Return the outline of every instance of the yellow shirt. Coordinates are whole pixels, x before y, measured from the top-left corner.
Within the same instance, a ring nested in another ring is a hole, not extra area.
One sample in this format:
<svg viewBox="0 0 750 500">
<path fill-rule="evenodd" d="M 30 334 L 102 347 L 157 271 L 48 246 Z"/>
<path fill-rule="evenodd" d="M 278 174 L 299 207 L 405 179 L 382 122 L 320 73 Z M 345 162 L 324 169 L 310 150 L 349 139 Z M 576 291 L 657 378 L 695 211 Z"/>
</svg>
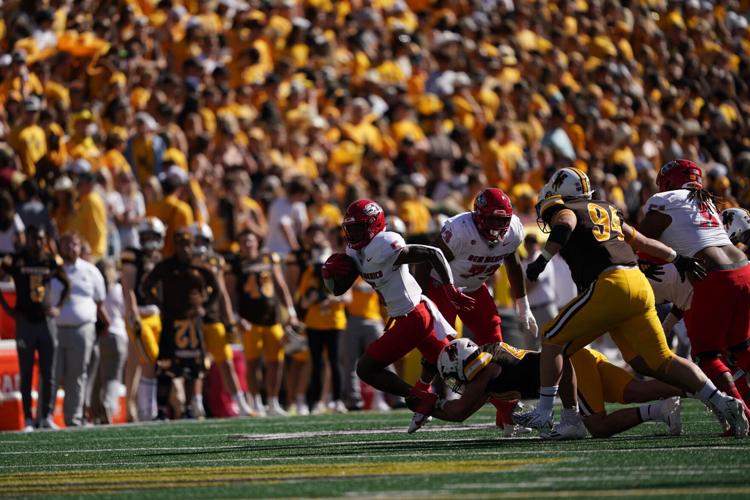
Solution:
<svg viewBox="0 0 750 500">
<path fill-rule="evenodd" d="M 356 125 L 347 123 L 341 126 L 342 130 L 354 143 L 360 146 L 368 146 L 380 153 L 383 149 L 382 137 L 380 132 L 375 126 L 367 122 L 363 121 Z"/>
<path fill-rule="evenodd" d="M 18 155 L 22 165 L 23 173 L 30 177 L 34 176 L 36 172 L 36 162 L 40 160 L 47 152 L 46 136 L 43 129 L 37 125 L 32 125 L 21 129 L 20 128 L 17 134 L 12 134 L 11 145 Z"/>
<path fill-rule="evenodd" d="M 342 217 L 342 212 L 337 206 L 330 203 L 326 203 L 319 209 L 313 206 L 308 209 L 309 220 L 320 224 L 326 228 L 329 229 L 337 227 L 341 223 Z"/>
<path fill-rule="evenodd" d="M 155 175 L 155 160 L 153 150 L 152 138 L 148 138 L 145 140 L 141 138 L 134 138 L 132 144 L 132 157 L 134 164 L 134 172 L 137 180 L 140 185 L 145 185 L 150 177 Z"/>
<path fill-rule="evenodd" d="M 94 191 L 80 197 L 76 211 L 71 222 L 71 229 L 80 235 L 80 237 L 90 245 L 93 258 L 98 258 L 102 257 L 106 254 L 107 246 L 107 214 L 105 204 L 100 195 Z"/>
<path fill-rule="evenodd" d="M 346 320 L 345 305 L 340 302 L 337 302 L 324 306 L 320 304 L 314 304 L 309 307 L 305 313 L 304 322 L 308 328 L 319 330 L 344 330 L 346 327 Z M 314 271 L 314 267 L 309 267 L 302 275 L 297 293 L 298 297 L 302 297 L 312 289 L 318 289 L 324 286 L 321 279 L 316 277 Z"/>
<path fill-rule="evenodd" d="M 174 252 L 174 243 L 173 241 L 175 232 L 190 225 L 194 222 L 194 217 L 192 209 L 189 204 L 182 201 L 172 194 L 157 202 L 147 208 L 147 216 L 154 216 L 160 219 L 167 227 L 166 231 L 164 247 L 162 253 L 164 257 L 170 257 Z"/>
<path fill-rule="evenodd" d="M 99 166 L 108 168 L 113 175 L 115 175 L 122 171 L 130 173 L 131 172 L 131 168 L 125 156 L 119 151 L 115 149 L 111 149 L 106 152 L 102 158 Z"/>
<path fill-rule="evenodd" d="M 376 291 L 360 277 L 355 281 L 352 291 L 352 302 L 346 306 L 346 310 L 350 315 L 355 316 L 369 320 L 383 320 L 381 310 L 379 297 Z"/>
<path fill-rule="evenodd" d="M 409 120 L 402 120 L 392 125 L 392 135 L 398 144 L 407 137 L 410 137 L 415 143 L 426 138 L 421 128 L 415 123 Z"/>
<path fill-rule="evenodd" d="M 419 201 L 408 200 L 403 202 L 399 210 L 399 217 L 404 220 L 409 230 L 409 234 L 423 234 L 428 232 L 431 216 L 427 207 Z"/>
</svg>

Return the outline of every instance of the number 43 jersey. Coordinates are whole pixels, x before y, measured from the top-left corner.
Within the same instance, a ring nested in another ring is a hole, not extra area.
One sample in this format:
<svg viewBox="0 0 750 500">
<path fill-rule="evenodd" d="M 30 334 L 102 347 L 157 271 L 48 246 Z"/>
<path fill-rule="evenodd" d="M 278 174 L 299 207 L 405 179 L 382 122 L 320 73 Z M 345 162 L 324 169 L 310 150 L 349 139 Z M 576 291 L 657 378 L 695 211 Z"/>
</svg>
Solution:
<svg viewBox="0 0 750 500">
<path fill-rule="evenodd" d="M 524 234 L 524 228 L 518 217 L 513 214 L 509 228 L 503 239 L 492 244 L 481 237 L 473 221 L 472 212 L 466 212 L 446 220 L 442 228 L 440 237 L 453 254 L 454 258 L 450 263 L 455 285 L 467 292 L 475 291 L 494 274 L 502 264 L 505 257 L 515 252 L 523 240 Z M 437 280 L 437 275 L 433 270 L 432 277 Z"/>
<path fill-rule="evenodd" d="M 717 210 L 711 202 L 702 207 L 698 200 L 690 199 L 690 189 L 679 189 L 655 194 L 648 201 L 645 208 L 647 212 L 652 210 L 671 216 L 672 222 L 662 234 L 659 239 L 682 255 L 693 256 L 702 249 L 712 246 L 718 246 L 733 245 L 723 227 Z"/>
<path fill-rule="evenodd" d="M 613 266 L 634 266 L 638 263 L 634 252 L 624 238 L 622 227 L 623 216 L 618 210 L 607 202 L 582 198 L 563 198 L 558 195 L 546 199 L 541 203 L 540 216 L 550 226 L 553 215 L 563 209 L 570 209 L 576 216 L 577 224 L 568 242 L 559 252 L 570 268 L 573 279 L 579 291 L 585 290 L 606 269 Z"/>
</svg>

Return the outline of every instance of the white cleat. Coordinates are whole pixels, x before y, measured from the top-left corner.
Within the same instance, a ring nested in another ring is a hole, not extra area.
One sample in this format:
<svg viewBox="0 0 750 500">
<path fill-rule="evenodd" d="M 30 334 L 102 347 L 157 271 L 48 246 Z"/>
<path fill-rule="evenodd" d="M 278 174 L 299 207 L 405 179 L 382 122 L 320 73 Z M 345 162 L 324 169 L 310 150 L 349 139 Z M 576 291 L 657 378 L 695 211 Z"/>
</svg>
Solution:
<svg viewBox="0 0 750 500">
<path fill-rule="evenodd" d="M 720 418 L 722 416 L 734 431 L 735 438 L 743 438 L 747 437 L 749 424 L 744 412 L 744 407 L 743 403 L 735 398 L 727 396 L 722 402 L 721 406 L 715 406 L 714 410 Z"/>
<path fill-rule="evenodd" d="M 521 413 L 513 413 L 512 416 L 513 422 L 524 427 L 528 427 L 539 430 L 540 432 L 551 429 L 553 425 L 553 415 L 548 416 L 544 415 L 535 408 L 530 411 Z"/>
<path fill-rule="evenodd" d="M 540 431 L 540 436 L 542 439 L 555 440 L 565 440 L 582 439 L 587 436 L 587 431 L 581 419 L 578 419 L 573 422 L 562 421 L 554 426 L 550 429 Z"/>
<path fill-rule="evenodd" d="M 348 410 L 345 405 L 341 400 L 337 400 L 329 403 L 328 407 L 331 412 L 335 413 L 348 413 Z"/>
<path fill-rule="evenodd" d="M 33 420 L 29 418 L 25 419 L 25 424 L 23 430 L 22 428 L 22 432 L 27 433 L 34 432 L 35 428 Z"/>
<path fill-rule="evenodd" d="M 382 399 L 376 400 L 378 401 L 373 401 L 371 409 L 371 411 L 382 412 L 386 412 L 391 410 L 391 408 L 387 403 L 386 401 L 381 398 Z"/>
<path fill-rule="evenodd" d="M 297 403 L 296 406 L 296 412 L 298 416 L 306 416 L 310 415 L 310 411 L 308 405 L 304 403 Z"/>
<path fill-rule="evenodd" d="M 273 417 L 285 417 L 290 416 L 288 412 L 282 408 L 278 402 L 274 404 L 269 404 L 267 412 L 267 415 Z"/>
<path fill-rule="evenodd" d="M 507 424 L 503 426 L 503 437 L 516 437 L 532 433 L 534 431 L 531 428 L 516 424 Z"/>
<path fill-rule="evenodd" d="M 44 429 L 55 430 L 59 430 L 59 428 L 54 422 L 51 416 L 48 416 L 40 421 L 39 427 Z"/>
<path fill-rule="evenodd" d="M 244 398 L 238 398 L 236 401 L 238 412 L 239 417 L 257 416 L 257 414 L 249 405 Z"/>
<path fill-rule="evenodd" d="M 658 410 L 659 420 L 663 422 L 668 426 L 670 435 L 675 436 L 680 435 L 682 431 L 681 414 L 681 401 L 679 397 L 670 397 L 657 403 L 659 406 Z"/>
<path fill-rule="evenodd" d="M 424 425 L 429 422 L 432 418 L 431 416 L 420 413 L 414 413 L 407 431 L 409 433 L 413 433 L 420 429 Z"/>
</svg>

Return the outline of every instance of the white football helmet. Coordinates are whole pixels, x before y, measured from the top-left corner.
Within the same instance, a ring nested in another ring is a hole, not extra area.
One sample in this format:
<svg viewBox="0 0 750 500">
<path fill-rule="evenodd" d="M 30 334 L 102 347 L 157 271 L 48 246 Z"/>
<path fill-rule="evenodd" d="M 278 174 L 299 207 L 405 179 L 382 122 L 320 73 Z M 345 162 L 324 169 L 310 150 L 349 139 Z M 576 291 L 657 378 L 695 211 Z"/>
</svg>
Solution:
<svg viewBox="0 0 750 500">
<path fill-rule="evenodd" d="M 199 255 L 204 255 L 209 252 L 213 242 L 213 233 L 211 229 L 207 224 L 193 223 L 187 229 L 194 238 L 195 244 L 194 251 Z"/>
<path fill-rule="evenodd" d="M 731 241 L 735 245 L 739 243 L 748 244 L 743 240 L 748 239 L 747 235 L 743 238 L 746 232 L 750 231 L 750 213 L 748 210 L 740 208 L 728 208 L 721 212 L 724 227 L 728 234 Z"/>
<path fill-rule="evenodd" d="M 493 359 L 491 354 L 481 351 L 478 345 L 472 341 L 466 338 L 461 338 L 452 341 L 445 347 L 442 350 L 438 358 L 438 372 L 448 386 L 455 392 L 462 393 L 465 384 L 473 380 Z"/>
<path fill-rule="evenodd" d="M 566 167 L 555 172 L 548 182 L 542 189 L 539 199 L 542 200 L 550 196 L 559 195 L 565 197 L 583 197 L 591 200 L 593 192 L 589 179 L 586 173 L 579 169 L 571 167 Z"/>
<path fill-rule="evenodd" d="M 148 216 L 139 225 L 137 229 L 139 236 L 141 248 L 145 250 L 158 250 L 163 248 L 165 235 L 166 235 L 166 227 L 162 221 L 156 217 Z"/>
</svg>

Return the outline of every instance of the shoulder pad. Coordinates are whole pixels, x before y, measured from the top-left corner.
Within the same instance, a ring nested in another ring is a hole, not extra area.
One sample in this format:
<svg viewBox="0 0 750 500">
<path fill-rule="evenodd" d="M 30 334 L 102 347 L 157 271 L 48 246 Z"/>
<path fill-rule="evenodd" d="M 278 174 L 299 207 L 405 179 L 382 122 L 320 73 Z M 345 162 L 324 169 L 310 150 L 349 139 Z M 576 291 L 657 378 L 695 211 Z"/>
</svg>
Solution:
<svg viewBox="0 0 750 500">
<path fill-rule="evenodd" d="M 556 206 L 560 207 L 564 207 L 565 203 L 563 200 L 561 195 L 553 195 L 541 201 L 540 207 L 540 215 L 543 216 L 546 211 L 551 208 Z"/>
</svg>

